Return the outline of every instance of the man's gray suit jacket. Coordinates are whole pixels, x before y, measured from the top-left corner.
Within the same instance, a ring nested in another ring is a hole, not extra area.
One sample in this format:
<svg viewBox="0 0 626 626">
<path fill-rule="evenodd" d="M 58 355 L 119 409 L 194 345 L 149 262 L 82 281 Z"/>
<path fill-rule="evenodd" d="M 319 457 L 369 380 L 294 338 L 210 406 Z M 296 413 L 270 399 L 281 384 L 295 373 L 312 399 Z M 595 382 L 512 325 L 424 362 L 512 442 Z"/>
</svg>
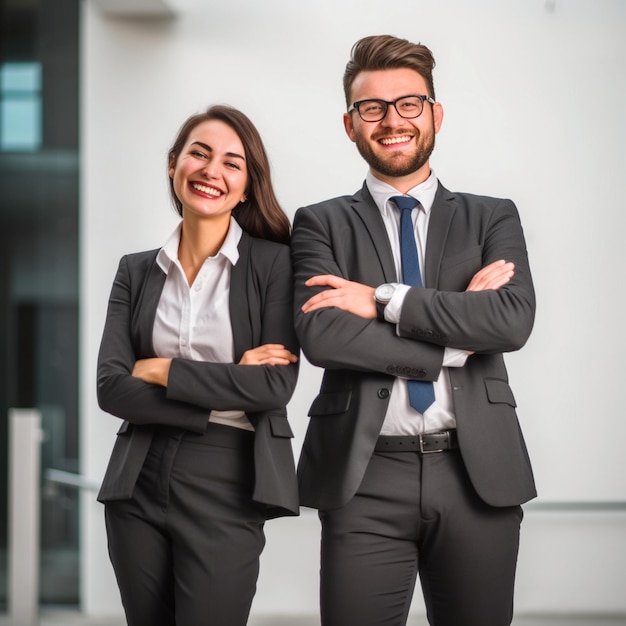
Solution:
<svg viewBox="0 0 626 626">
<path fill-rule="evenodd" d="M 303 314 L 300 306 L 318 290 L 303 284 L 313 275 L 331 274 L 372 286 L 398 281 L 389 240 L 378 209 L 365 185 L 356 195 L 341 197 L 297 210 L 291 246 L 294 269 L 296 331 L 304 353 L 310 362 L 325 369 L 321 388 L 310 409 L 310 419 L 298 467 L 301 505 L 327 510 L 339 507 L 349 501 L 359 487 L 381 429 L 395 376 L 434 381 L 440 374 L 445 346 L 474 352 L 463 367 L 449 369 L 460 451 L 475 491 L 488 505 L 507 506 L 523 503 L 536 495 L 531 466 L 516 414 L 516 408 L 502 354 L 522 348 L 529 336 L 534 321 L 535 299 L 524 238 L 517 209 L 511 201 L 448 191 L 439 184 L 430 217 L 424 267 L 424 288 L 411 288 L 404 303 L 399 325 L 362 318 L 334 307 Z M 475 272 L 498 259 L 515 262 L 515 276 L 499 290 L 464 292 Z"/>
<path fill-rule="evenodd" d="M 167 388 L 148 384 L 130 375 L 136 359 L 155 357 L 152 334 L 157 307 L 166 277 L 156 262 L 158 249 L 124 256 L 121 260 L 112 288 L 98 360 L 98 400 L 102 409 L 124 420 L 119 431 L 98 498 L 101 502 L 130 498 L 151 442 L 155 425 L 169 425 L 200 434 L 206 431 L 210 410 L 244 410 L 255 427 L 255 477 L 254 500 L 265 506 L 267 518 L 299 513 L 296 477 L 291 441 L 293 434 L 287 419 L 286 406 L 295 388 L 299 366 L 240 366 L 235 363 L 212 363 L 173 358 Z M 288 246 L 250 237 L 244 232 L 238 247 L 240 258 L 232 269 L 230 292 L 230 309 L 236 363 L 247 349 L 267 343 L 280 343 L 297 355 L 299 350 L 293 327 L 293 285 Z"/>
</svg>

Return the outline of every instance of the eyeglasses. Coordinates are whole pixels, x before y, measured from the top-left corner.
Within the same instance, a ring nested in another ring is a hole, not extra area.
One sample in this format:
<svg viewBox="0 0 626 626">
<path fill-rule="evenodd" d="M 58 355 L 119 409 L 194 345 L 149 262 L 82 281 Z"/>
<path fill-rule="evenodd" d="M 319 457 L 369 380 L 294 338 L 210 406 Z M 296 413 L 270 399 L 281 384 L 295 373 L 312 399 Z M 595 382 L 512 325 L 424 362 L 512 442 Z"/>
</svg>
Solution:
<svg viewBox="0 0 626 626">
<path fill-rule="evenodd" d="M 393 105 L 400 116 L 406 119 L 413 119 L 419 117 L 423 111 L 425 100 L 435 105 L 435 100 L 429 96 L 423 95 L 408 95 L 397 99 L 393 101 L 386 101 L 379 99 L 368 99 L 355 102 L 348 108 L 348 113 L 356 110 L 363 121 L 370 122 L 376 122 L 384 119 L 387 113 L 389 105 Z"/>
</svg>

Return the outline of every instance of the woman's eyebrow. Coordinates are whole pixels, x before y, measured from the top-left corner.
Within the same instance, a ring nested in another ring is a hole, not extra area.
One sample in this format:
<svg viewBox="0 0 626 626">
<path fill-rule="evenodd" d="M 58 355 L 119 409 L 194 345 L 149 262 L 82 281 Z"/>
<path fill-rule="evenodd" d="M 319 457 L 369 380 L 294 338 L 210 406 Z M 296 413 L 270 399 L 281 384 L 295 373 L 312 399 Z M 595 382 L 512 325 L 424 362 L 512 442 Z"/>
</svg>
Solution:
<svg viewBox="0 0 626 626">
<path fill-rule="evenodd" d="M 211 152 L 214 150 L 208 145 L 202 142 L 198 141 L 194 141 L 191 145 L 198 145 L 205 149 L 206 151 Z M 227 152 L 226 155 L 232 158 L 237 158 L 241 159 L 245 161 L 245 157 L 242 155 L 235 153 L 231 152 Z"/>
</svg>

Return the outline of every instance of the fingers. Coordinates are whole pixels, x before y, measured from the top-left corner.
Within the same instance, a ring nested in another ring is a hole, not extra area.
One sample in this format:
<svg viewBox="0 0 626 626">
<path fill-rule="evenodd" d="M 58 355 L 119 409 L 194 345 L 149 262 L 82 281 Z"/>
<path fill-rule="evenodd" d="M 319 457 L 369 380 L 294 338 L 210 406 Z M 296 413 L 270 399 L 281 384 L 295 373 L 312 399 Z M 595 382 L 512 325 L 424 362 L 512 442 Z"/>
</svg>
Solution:
<svg viewBox="0 0 626 626">
<path fill-rule="evenodd" d="M 243 365 L 288 365 L 297 362 L 298 356 L 292 353 L 281 344 L 264 344 L 253 349 L 246 351 L 239 363 Z"/>
<path fill-rule="evenodd" d="M 476 273 L 470 282 L 466 291 L 478 291 L 490 289 L 498 289 L 511 280 L 514 274 L 514 263 L 500 260 L 487 265 Z"/>
<path fill-rule="evenodd" d="M 167 386 L 167 382 L 171 363 L 171 359 L 167 358 L 148 358 L 137 360 L 132 371 L 132 376 L 140 379 L 148 383 Z"/>
<path fill-rule="evenodd" d="M 313 296 L 303 304 L 302 311 L 306 313 L 317 309 L 335 305 L 332 301 L 337 299 L 337 293 L 335 290 L 346 285 L 349 281 L 333 275 L 319 275 L 311 277 L 304 284 L 309 287 L 331 287 L 332 289 L 321 291 Z"/>
<path fill-rule="evenodd" d="M 345 279 L 332 275 L 317 275 L 306 281 L 306 286 L 325 286 L 330 288 L 315 294 L 301 306 L 302 313 L 307 313 L 324 308 L 334 307 L 367 319 L 376 319 L 376 310 L 374 298 L 374 288 L 367 285 Z"/>
<path fill-rule="evenodd" d="M 350 281 L 334 275 L 317 275 L 319 276 L 314 276 L 306 281 L 305 285 L 310 287 L 315 286 L 327 286 L 337 288 L 344 286 L 350 282 Z"/>
<path fill-rule="evenodd" d="M 335 289 L 329 289 L 321 292 L 313 296 L 303 304 L 302 311 L 305 313 L 325 307 L 337 306 L 340 308 L 341 301 L 345 298 L 344 292 L 340 292 Z"/>
</svg>

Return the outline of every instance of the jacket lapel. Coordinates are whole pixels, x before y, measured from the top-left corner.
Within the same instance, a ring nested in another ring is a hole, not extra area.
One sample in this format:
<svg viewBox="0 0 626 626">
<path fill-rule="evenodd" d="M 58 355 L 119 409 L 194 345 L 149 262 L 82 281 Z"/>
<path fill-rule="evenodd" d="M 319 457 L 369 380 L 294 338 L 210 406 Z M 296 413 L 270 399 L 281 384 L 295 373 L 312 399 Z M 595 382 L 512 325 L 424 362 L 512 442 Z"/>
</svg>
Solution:
<svg viewBox="0 0 626 626">
<path fill-rule="evenodd" d="M 438 287 L 439 273 L 444 252 L 445 244 L 448 234 L 450 225 L 455 211 L 454 196 L 439 183 L 431 211 L 428 229 L 424 272 L 425 276 L 425 287 Z"/>
<path fill-rule="evenodd" d="M 254 345 L 254 330 L 252 326 L 254 316 L 249 315 L 249 310 L 258 310 L 260 306 L 258 296 L 248 283 L 248 270 L 252 241 L 249 235 L 244 232 L 238 246 L 239 258 L 236 264 L 232 267 L 229 300 L 231 323 L 234 342 L 235 362 L 239 361 L 245 350 Z M 260 331 L 256 336 L 260 336 Z"/>
<path fill-rule="evenodd" d="M 143 358 L 153 357 L 156 356 L 152 340 L 155 317 L 157 308 L 163 288 L 165 282 L 166 276 L 156 262 L 156 252 L 152 261 L 145 280 L 143 289 L 135 303 L 132 317 L 133 321 L 133 335 L 138 338 L 138 353 Z"/>
<path fill-rule="evenodd" d="M 357 213 L 364 224 L 372 240 L 373 246 L 383 271 L 385 282 L 396 282 L 400 279 L 397 277 L 393 255 L 383 220 L 379 210 L 374 201 L 365 183 L 361 190 L 354 195 L 352 206 Z"/>
</svg>

